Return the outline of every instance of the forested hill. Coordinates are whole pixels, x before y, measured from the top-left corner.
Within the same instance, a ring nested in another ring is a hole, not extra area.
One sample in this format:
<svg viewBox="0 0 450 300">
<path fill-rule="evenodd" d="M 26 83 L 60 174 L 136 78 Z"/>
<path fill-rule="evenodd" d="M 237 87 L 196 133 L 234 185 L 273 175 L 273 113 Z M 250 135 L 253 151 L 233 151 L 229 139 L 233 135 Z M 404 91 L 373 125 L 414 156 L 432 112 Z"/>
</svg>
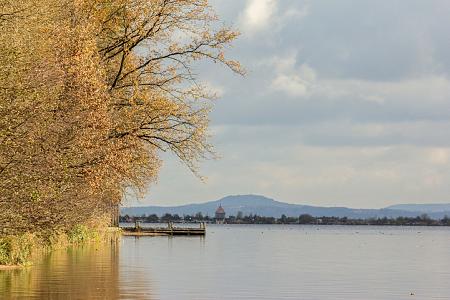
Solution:
<svg viewBox="0 0 450 300">
<path fill-rule="evenodd" d="M 193 215 L 200 212 L 204 215 L 213 216 L 217 207 L 221 204 L 225 209 L 227 216 L 232 215 L 236 216 L 240 210 L 244 215 L 255 214 L 262 216 L 273 217 L 279 217 L 283 214 L 287 216 L 296 217 L 302 214 L 309 214 L 316 217 L 329 216 L 355 218 L 368 218 L 397 217 L 401 216 L 408 217 L 414 217 L 426 213 L 433 218 L 442 218 L 446 215 L 450 216 L 450 205 L 446 206 L 442 206 L 441 210 L 431 210 L 423 209 L 428 206 L 421 207 L 417 206 L 417 210 L 405 209 L 401 209 L 398 207 L 390 207 L 382 209 L 357 209 L 342 207 L 322 207 L 305 205 L 291 204 L 277 201 L 263 196 L 255 195 L 236 195 L 234 196 L 228 196 L 218 200 L 199 204 L 191 204 L 179 206 L 171 206 L 167 207 L 159 206 L 131 207 L 125 207 L 121 208 L 121 215 L 137 216 L 155 214 L 160 216 L 166 213 L 182 215 Z"/>
</svg>

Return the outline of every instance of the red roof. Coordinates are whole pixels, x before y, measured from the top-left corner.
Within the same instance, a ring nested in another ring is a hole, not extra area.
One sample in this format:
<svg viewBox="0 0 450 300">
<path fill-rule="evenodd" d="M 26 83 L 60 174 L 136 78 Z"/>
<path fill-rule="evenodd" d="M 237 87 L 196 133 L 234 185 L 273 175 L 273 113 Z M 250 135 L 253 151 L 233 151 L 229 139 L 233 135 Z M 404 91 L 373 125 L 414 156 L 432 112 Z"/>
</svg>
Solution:
<svg viewBox="0 0 450 300">
<path fill-rule="evenodd" d="M 217 208 L 216 213 L 216 214 L 220 213 L 219 214 L 225 213 L 225 212 L 221 205 Z"/>
</svg>

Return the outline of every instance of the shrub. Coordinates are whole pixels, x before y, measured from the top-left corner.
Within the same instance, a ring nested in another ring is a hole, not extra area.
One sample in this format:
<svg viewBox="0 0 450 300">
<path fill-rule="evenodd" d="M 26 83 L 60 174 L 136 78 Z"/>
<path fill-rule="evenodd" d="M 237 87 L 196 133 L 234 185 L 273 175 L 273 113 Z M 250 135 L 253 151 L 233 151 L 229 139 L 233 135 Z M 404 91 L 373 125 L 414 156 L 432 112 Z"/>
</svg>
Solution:
<svg viewBox="0 0 450 300">
<path fill-rule="evenodd" d="M 0 238 L 0 265 L 24 265 L 29 263 L 33 253 L 33 249 L 39 249 L 36 245 L 40 244 L 38 238 L 33 234 L 26 233 L 21 235 L 4 237 Z"/>
</svg>

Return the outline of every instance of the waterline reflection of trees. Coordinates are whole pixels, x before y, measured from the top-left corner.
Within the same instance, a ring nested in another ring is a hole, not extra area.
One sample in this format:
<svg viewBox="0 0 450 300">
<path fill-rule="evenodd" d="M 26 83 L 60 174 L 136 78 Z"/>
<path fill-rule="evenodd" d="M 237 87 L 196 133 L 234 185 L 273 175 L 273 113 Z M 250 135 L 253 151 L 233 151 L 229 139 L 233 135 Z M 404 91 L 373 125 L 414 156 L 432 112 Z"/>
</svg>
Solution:
<svg viewBox="0 0 450 300">
<path fill-rule="evenodd" d="M 126 298 L 141 299 L 153 299 L 150 293 L 152 289 L 150 281 L 138 271 L 133 271 L 121 277 L 120 262 L 120 242 L 113 242 L 109 245 L 99 244 L 91 244 L 80 247 L 75 247 L 50 253 L 33 266 L 19 269 L 0 271 L 0 295 L 6 299 L 17 299 L 21 298 L 32 299 L 118 299 Z M 122 288 L 123 280 L 127 280 L 127 286 L 145 287 L 145 291 L 141 288 Z"/>
</svg>

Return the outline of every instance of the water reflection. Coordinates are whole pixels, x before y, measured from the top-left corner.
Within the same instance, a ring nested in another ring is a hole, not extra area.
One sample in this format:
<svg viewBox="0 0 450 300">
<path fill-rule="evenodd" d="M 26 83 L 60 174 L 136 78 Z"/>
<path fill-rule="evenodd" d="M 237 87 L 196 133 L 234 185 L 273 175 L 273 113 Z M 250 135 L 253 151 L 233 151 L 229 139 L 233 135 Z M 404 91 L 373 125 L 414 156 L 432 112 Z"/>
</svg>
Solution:
<svg viewBox="0 0 450 300">
<path fill-rule="evenodd" d="M 120 257 L 119 252 L 120 242 L 113 242 L 109 245 L 101 244 L 94 244 L 70 248 L 66 250 L 55 251 L 47 255 L 40 261 L 33 266 L 22 269 L 0 271 L 0 299 L 120 299 L 152 299 L 150 281 L 138 270 L 122 275 L 120 271 Z M 127 288 L 132 281 L 133 290 Z"/>
</svg>

